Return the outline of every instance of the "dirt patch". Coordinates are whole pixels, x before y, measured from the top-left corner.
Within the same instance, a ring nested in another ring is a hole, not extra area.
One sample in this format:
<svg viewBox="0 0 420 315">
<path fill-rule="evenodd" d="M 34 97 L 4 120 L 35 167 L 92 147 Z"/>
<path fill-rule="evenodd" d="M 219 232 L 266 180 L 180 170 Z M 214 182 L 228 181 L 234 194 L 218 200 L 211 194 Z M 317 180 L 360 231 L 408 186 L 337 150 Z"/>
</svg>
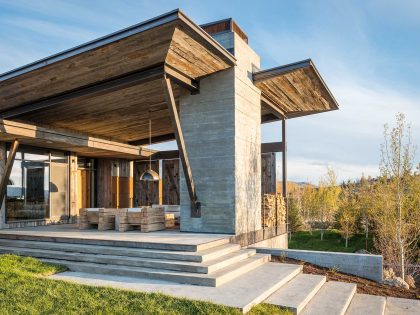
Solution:
<svg viewBox="0 0 420 315">
<path fill-rule="evenodd" d="M 323 275 L 327 277 L 327 281 L 336 281 L 352 283 L 357 283 L 357 293 L 403 298 L 414 299 L 420 299 L 420 283 L 416 283 L 417 289 L 413 289 L 407 290 L 402 288 L 394 287 L 378 283 L 374 281 L 341 272 L 301 261 L 288 258 L 278 257 L 273 256 L 272 259 L 275 262 L 279 262 L 303 265 L 303 273 L 312 274 Z"/>
</svg>

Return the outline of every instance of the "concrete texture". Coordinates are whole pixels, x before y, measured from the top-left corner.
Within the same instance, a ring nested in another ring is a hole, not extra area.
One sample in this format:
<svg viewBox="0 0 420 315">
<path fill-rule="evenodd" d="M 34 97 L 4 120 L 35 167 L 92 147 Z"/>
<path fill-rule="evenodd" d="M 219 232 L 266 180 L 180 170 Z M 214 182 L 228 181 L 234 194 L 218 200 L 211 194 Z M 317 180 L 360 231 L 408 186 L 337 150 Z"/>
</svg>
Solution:
<svg viewBox="0 0 420 315">
<path fill-rule="evenodd" d="M 207 262 L 222 256 L 233 253 L 240 250 L 240 245 L 234 244 L 226 244 L 205 250 L 196 252 L 178 251 L 159 250 L 125 247 L 88 245 L 82 244 L 74 244 L 64 243 L 29 241 L 9 239 L 0 239 L 0 247 L 6 247 L 23 248 L 35 250 L 41 250 L 60 251 L 83 254 L 103 254 L 130 257 L 143 258 L 160 259 L 184 261 L 197 262 Z"/>
<path fill-rule="evenodd" d="M 263 248 L 257 248 L 257 252 L 262 253 L 268 253 L 274 256 L 283 256 L 308 262 L 321 266 L 329 268 L 336 268 L 342 272 L 351 274 L 379 282 L 382 282 L 383 278 L 383 260 L 381 255 L 359 254 L 350 253 L 328 252 L 303 250 Z"/>
<path fill-rule="evenodd" d="M 320 289 L 324 284 L 326 280 L 326 276 L 303 274 L 298 275 L 268 298 L 265 302 L 266 303 L 279 306 L 280 307 L 285 307 L 292 311 L 295 314 L 299 314 L 307 304 Z"/>
<path fill-rule="evenodd" d="M 327 314 L 336 315 L 344 315 L 353 297 L 356 292 L 356 284 L 345 283 L 341 282 L 330 281 L 330 282 L 325 283 L 312 300 L 309 302 L 301 313 L 305 315 L 323 315 Z"/>
<path fill-rule="evenodd" d="M 198 233 L 183 233 L 171 230 L 165 231 L 159 231 L 148 233 L 141 233 L 137 231 L 124 232 L 110 231 L 86 230 L 80 231 L 76 225 L 69 224 L 38 227 L 0 230 L 0 239 L 11 239 L 41 241 L 47 241 L 63 243 L 84 244 L 112 246 L 119 246 L 141 248 L 188 251 L 197 251 L 204 250 L 229 243 L 229 237 L 225 235 Z"/>
<path fill-rule="evenodd" d="M 358 315 L 362 314 L 375 315 L 383 315 L 385 311 L 386 298 L 382 296 L 378 296 L 363 294 L 355 294 L 352 300 L 346 313 L 346 315 Z"/>
<path fill-rule="evenodd" d="M 260 130 L 261 116 L 260 92 L 252 83 L 252 68 L 259 66 L 259 58 L 245 42 L 233 33 L 225 33 L 219 40 L 229 46 L 233 43 L 238 65 L 200 80 L 200 93 L 196 95 L 185 93 L 180 96 L 180 119 L 199 201 L 202 206 L 200 218 L 191 218 L 189 197 L 184 177 L 181 171 L 180 191 L 181 197 L 181 231 L 240 234 L 261 229 L 260 209 L 261 205 L 261 165 Z"/>
<path fill-rule="evenodd" d="M 419 315 L 420 313 L 420 300 L 404 299 L 391 297 L 387 297 L 386 307 L 385 312 L 386 315 Z"/>
<path fill-rule="evenodd" d="M 127 266 L 108 264 L 100 264 L 89 262 L 83 262 L 55 259 L 46 259 L 42 258 L 41 260 L 50 263 L 66 265 L 71 271 L 124 276 L 144 278 L 162 280 L 204 286 L 209 286 L 216 287 L 228 282 L 268 262 L 271 259 L 269 255 L 258 254 L 230 265 L 222 269 L 216 271 L 210 274 L 203 274 L 170 270 Z"/>
<path fill-rule="evenodd" d="M 275 236 L 271 238 L 258 242 L 254 244 L 250 245 L 250 247 L 255 248 L 259 247 L 264 248 L 284 249 L 288 249 L 288 237 L 287 233 L 284 234 Z"/>
<path fill-rule="evenodd" d="M 145 292 L 159 292 L 173 296 L 199 300 L 208 301 L 241 309 L 242 311 L 246 312 L 254 305 L 263 301 L 270 295 L 301 272 L 301 266 L 291 265 L 285 264 L 267 263 L 240 277 L 230 282 L 218 287 L 206 287 L 182 284 L 164 281 L 114 276 L 116 275 L 97 275 L 75 272 L 66 272 L 49 277 L 55 279 L 74 282 L 88 285 L 112 287 L 122 289 Z"/>
<path fill-rule="evenodd" d="M 107 264 L 158 269 L 171 270 L 184 272 L 201 273 L 206 274 L 211 273 L 248 258 L 255 255 L 255 250 L 240 250 L 236 252 L 227 254 L 205 263 L 197 262 L 179 261 L 163 259 L 157 259 L 111 255 L 104 250 L 102 254 L 90 254 L 74 252 L 69 252 L 57 250 L 48 250 L 13 247 L 4 247 L 0 246 L 0 253 L 9 253 L 17 255 L 34 257 L 38 258 L 57 259 L 80 262 L 89 262 L 101 264 Z"/>
</svg>

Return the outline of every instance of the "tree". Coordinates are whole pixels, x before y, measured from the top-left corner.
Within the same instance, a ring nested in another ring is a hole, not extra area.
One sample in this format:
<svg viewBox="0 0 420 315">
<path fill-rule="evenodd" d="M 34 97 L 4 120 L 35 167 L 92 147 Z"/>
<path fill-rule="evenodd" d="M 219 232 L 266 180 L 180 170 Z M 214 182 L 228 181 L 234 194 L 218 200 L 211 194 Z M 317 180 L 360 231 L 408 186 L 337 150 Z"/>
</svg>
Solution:
<svg viewBox="0 0 420 315">
<path fill-rule="evenodd" d="M 343 188 L 340 196 L 339 205 L 337 216 L 337 221 L 340 227 L 340 233 L 344 236 L 345 240 L 345 247 L 348 248 L 348 240 L 350 236 L 352 236 L 355 231 L 358 214 L 358 198 L 356 188 L 353 183 L 349 183 Z"/>
<path fill-rule="evenodd" d="M 332 221 L 337 210 L 338 206 L 338 198 L 340 194 L 341 189 L 337 182 L 336 175 L 333 169 L 327 167 L 327 172 L 325 177 L 320 179 L 318 191 L 318 198 L 320 202 L 320 206 L 318 210 L 318 215 L 321 226 L 321 240 L 323 240 L 324 231 L 327 227 L 328 223 Z"/>
<path fill-rule="evenodd" d="M 384 142 L 381 148 L 380 178 L 374 187 L 374 194 L 372 214 L 375 221 L 376 243 L 384 257 L 389 262 L 395 264 L 399 267 L 401 278 L 405 279 L 405 273 L 409 261 L 413 261 L 419 255 L 418 245 L 420 233 L 420 183 L 419 176 L 413 173 L 415 152 L 416 148 L 412 143 L 410 126 L 406 123 L 404 115 L 400 113 L 396 117 L 396 126 L 390 129 L 388 125 L 384 125 Z"/>
</svg>

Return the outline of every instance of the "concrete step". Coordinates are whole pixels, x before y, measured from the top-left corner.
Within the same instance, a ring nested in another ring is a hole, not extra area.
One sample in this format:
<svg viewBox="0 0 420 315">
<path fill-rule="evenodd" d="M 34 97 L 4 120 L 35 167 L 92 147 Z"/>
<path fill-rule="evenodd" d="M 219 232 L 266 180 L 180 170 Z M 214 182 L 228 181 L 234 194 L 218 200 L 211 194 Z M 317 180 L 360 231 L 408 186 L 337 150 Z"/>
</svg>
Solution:
<svg viewBox="0 0 420 315">
<path fill-rule="evenodd" d="M 365 294 L 360 294 L 356 293 L 353 298 L 345 314 L 348 315 L 358 315 L 362 314 L 375 315 L 384 315 L 385 312 L 386 298 L 382 296 L 369 295 Z"/>
<path fill-rule="evenodd" d="M 19 240 L 1 239 L 0 237 L 0 246 L 4 247 L 25 248 L 49 250 L 55 250 L 67 252 L 71 252 L 93 254 L 102 254 L 122 256 L 147 258 L 156 259 L 164 259 L 197 262 L 203 262 L 218 258 L 227 254 L 240 250 L 240 245 L 236 244 L 225 244 L 215 247 L 197 252 L 148 249 L 125 247 L 102 246 L 94 245 L 75 244 Z"/>
<path fill-rule="evenodd" d="M 270 255 L 260 254 L 255 255 L 240 261 L 210 274 L 202 274 L 158 269 L 139 267 L 124 266 L 111 264 L 102 264 L 83 262 L 78 262 L 66 260 L 41 258 L 41 260 L 46 262 L 64 265 L 68 267 L 72 271 L 96 274 L 103 274 L 123 276 L 171 281 L 181 283 L 216 287 L 228 282 L 235 278 L 240 276 L 262 265 L 270 260 Z"/>
<path fill-rule="evenodd" d="M 125 277 L 74 272 L 65 272 L 51 276 L 50 278 L 73 282 L 88 285 L 112 287 L 122 289 L 144 292 L 159 292 L 173 296 L 196 300 L 211 301 L 215 303 L 225 305 L 239 309 L 246 313 L 252 306 L 261 302 L 283 285 L 301 272 L 302 266 L 296 265 L 272 263 L 268 262 L 256 268 L 250 272 L 244 274 L 227 283 L 217 287 L 218 288 L 175 283 L 158 280 Z"/>
<path fill-rule="evenodd" d="M 278 290 L 272 295 L 264 302 L 269 304 L 276 305 L 283 308 L 287 308 L 295 314 L 299 314 L 307 304 L 311 300 L 324 284 L 326 281 L 326 277 L 319 275 L 303 274 L 298 275 Z"/>
<path fill-rule="evenodd" d="M 256 251 L 252 249 L 242 249 L 203 263 L 180 261 L 161 259 L 153 259 L 136 257 L 132 257 L 112 255 L 79 253 L 54 250 L 35 249 L 14 247 L 6 247 L 0 246 L 0 253 L 9 253 L 24 256 L 29 256 L 39 258 L 56 259 L 80 262 L 88 262 L 100 264 L 106 264 L 139 267 L 170 270 L 195 273 L 209 274 L 235 263 L 248 258 L 256 254 Z"/>
<path fill-rule="evenodd" d="M 181 240 L 179 243 L 152 242 L 123 240 L 107 239 L 95 238 L 85 238 L 74 236 L 57 236 L 47 235 L 21 234 L 23 233 L 16 234 L 8 232 L 9 233 L 0 233 L 0 239 L 19 240 L 45 242 L 50 242 L 70 244 L 96 245 L 103 246 L 122 247 L 135 248 L 150 249 L 194 252 L 203 251 L 230 243 L 229 237 L 213 240 L 198 244 L 183 244 Z M 112 237 L 112 232 L 111 230 L 108 237 Z"/>
<path fill-rule="evenodd" d="M 391 297 L 387 297 L 386 301 L 386 305 L 385 314 L 388 315 L 419 315 L 420 313 L 420 300 L 408 299 Z"/>
<path fill-rule="evenodd" d="M 301 313 L 305 315 L 344 315 L 356 291 L 356 284 L 345 283 L 343 282 L 330 281 L 325 283 L 315 296 L 308 303 Z"/>
</svg>

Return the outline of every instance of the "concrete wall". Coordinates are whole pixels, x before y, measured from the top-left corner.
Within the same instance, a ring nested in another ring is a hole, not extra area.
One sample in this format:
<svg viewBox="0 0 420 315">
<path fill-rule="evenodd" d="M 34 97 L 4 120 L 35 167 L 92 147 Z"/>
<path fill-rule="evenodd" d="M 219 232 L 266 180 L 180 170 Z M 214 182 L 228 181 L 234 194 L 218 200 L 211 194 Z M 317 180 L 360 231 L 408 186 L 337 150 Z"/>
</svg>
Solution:
<svg viewBox="0 0 420 315">
<path fill-rule="evenodd" d="M 261 241 L 251 245 L 248 247 L 255 248 L 262 248 L 283 249 L 287 249 L 288 247 L 288 237 L 287 233 L 279 235 L 278 235 L 268 239 L 264 240 Z"/>
<path fill-rule="evenodd" d="M 196 95 L 182 94 L 180 98 L 180 118 L 186 146 L 197 191 L 198 198 L 202 205 L 202 218 L 191 218 L 189 197 L 184 177 L 181 171 L 180 191 L 181 197 L 181 230 L 186 231 L 239 234 L 257 230 L 261 228 L 261 172 L 260 131 L 261 117 L 260 92 L 252 83 L 252 67 L 259 67 L 259 58 L 246 43 L 235 34 L 230 32 L 235 45 L 235 56 L 237 60 L 237 66 L 210 76 L 200 81 L 200 93 Z"/>
<path fill-rule="evenodd" d="M 302 250 L 263 248 L 257 248 L 257 252 L 262 253 L 268 253 L 274 256 L 285 256 L 289 258 L 300 260 L 324 267 L 331 268 L 336 268 L 341 272 L 351 274 L 379 282 L 382 282 L 383 278 L 383 259 L 381 255 L 358 254 L 350 253 L 329 252 Z"/>
</svg>

